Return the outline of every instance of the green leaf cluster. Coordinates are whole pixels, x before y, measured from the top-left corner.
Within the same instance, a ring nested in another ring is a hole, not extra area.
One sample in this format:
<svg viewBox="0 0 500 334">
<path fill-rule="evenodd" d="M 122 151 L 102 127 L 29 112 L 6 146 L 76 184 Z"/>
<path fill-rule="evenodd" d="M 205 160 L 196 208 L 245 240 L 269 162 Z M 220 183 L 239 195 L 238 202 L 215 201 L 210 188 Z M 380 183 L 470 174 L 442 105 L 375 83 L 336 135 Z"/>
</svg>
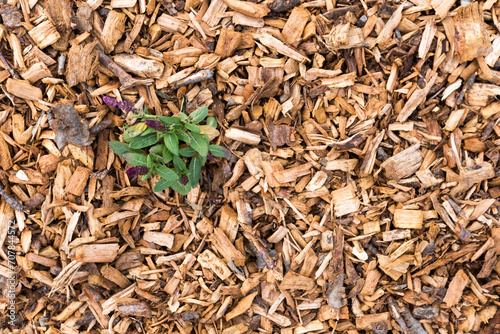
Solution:
<svg viewBox="0 0 500 334">
<path fill-rule="evenodd" d="M 148 172 L 141 177 L 143 181 L 149 178 L 153 173 L 161 177 L 154 187 L 155 192 L 170 188 L 182 195 L 186 195 L 190 190 L 198 185 L 201 175 L 201 171 L 210 156 L 219 157 L 227 157 L 228 150 L 220 146 L 210 144 L 210 137 L 218 135 L 216 118 L 208 117 L 208 108 L 203 106 L 188 115 L 185 110 L 186 103 L 184 99 L 181 104 L 181 112 L 177 115 L 172 117 L 152 115 L 146 110 L 132 117 L 138 118 L 138 122 L 134 125 L 126 127 L 123 137 L 124 142 L 112 141 L 109 144 L 112 150 L 134 167 L 144 166 Z"/>
</svg>

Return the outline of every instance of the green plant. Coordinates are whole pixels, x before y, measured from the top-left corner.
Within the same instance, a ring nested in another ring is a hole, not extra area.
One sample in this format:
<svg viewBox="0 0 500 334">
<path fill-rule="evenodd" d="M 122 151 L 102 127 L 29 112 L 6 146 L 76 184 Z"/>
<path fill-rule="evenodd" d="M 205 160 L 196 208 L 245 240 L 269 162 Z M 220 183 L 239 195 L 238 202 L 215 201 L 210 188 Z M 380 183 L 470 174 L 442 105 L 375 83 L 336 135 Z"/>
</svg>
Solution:
<svg viewBox="0 0 500 334">
<path fill-rule="evenodd" d="M 161 191 L 171 187 L 174 191 L 185 196 L 190 190 L 198 185 L 201 175 L 202 168 L 208 160 L 214 157 L 228 157 L 231 153 L 226 149 L 217 145 L 211 145 L 209 141 L 218 136 L 217 123 L 215 117 L 207 117 L 208 109 L 205 105 L 188 115 L 185 111 L 185 99 L 181 105 L 181 112 L 176 116 L 171 117 L 152 115 L 146 109 L 130 116 L 138 119 L 137 125 L 127 126 L 123 136 L 124 142 L 112 141 L 108 144 L 115 153 L 126 160 L 132 167 L 127 170 L 127 174 L 131 177 L 141 175 L 143 181 L 149 178 L 153 173 L 161 177 L 154 187 L 154 191 Z"/>
</svg>

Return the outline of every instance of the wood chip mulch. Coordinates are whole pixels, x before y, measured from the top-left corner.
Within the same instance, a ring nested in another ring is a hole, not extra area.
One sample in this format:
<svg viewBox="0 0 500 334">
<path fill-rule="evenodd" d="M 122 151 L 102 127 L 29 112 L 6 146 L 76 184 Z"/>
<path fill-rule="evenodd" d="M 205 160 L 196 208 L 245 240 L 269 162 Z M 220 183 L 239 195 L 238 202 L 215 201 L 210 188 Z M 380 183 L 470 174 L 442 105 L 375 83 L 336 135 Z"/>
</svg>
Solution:
<svg viewBox="0 0 500 334">
<path fill-rule="evenodd" d="M 266 0 L 262 1 L 214 0 L 159 1 L 155 0 L 4 0 L 0 5 L 0 269 L 0 333 L 140 333 L 203 334 L 407 333 L 411 334 L 498 333 L 500 329 L 500 213 L 500 101 L 500 4 L 495 0 L 393 0 Z M 214 143 L 229 148 L 232 158 L 211 160 L 202 171 L 201 185 L 183 198 L 171 190 L 153 193 L 156 178 L 145 182 L 126 176 L 127 163 L 111 151 L 107 142 L 121 139 L 123 127 L 136 121 L 127 112 L 102 103 L 105 95 L 160 115 L 175 115 L 181 108 L 177 99 L 185 95 L 188 113 L 205 104 L 218 121 L 220 134 Z"/>
</svg>

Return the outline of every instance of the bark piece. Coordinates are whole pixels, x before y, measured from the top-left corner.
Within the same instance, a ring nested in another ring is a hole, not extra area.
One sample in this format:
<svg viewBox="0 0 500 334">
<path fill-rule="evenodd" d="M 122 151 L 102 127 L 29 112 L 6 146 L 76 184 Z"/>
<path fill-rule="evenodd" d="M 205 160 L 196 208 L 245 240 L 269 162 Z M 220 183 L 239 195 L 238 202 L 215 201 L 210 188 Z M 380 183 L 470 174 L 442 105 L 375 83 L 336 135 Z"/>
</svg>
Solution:
<svg viewBox="0 0 500 334">
<path fill-rule="evenodd" d="M 48 21 L 45 21 L 35 27 L 28 32 L 31 37 L 35 42 L 40 49 L 43 49 L 53 44 L 58 41 L 61 36 L 55 27 Z"/>
<path fill-rule="evenodd" d="M 251 145 L 255 145 L 259 144 L 261 140 L 260 135 L 250 132 L 236 128 L 229 128 L 226 132 L 225 134 L 226 138 L 233 140 L 234 140 L 247 144 Z"/>
<path fill-rule="evenodd" d="M 310 163 L 305 163 L 307 164 L 299 165 L 299 166 L 280 171 L 275 172 L 273 173 L 273 177 L 280 183 L 287 183 L 295 181 L 297 178 L 310 174 L 310 169 L 313 165 Z"/>
<path fill-rule="evenodd" d="M 494 177 L 495 173 L 491 164 L 487 162 L 483 162 L 483 163 L 475 165 L 469 167 L 465 167 L 460 170 L 458 185 L 454 187 L 451 191 L 452 196 L 455 196 L 467 190 L 475 184 Z"/>
<path fill-rule="evenodd" d="M 354 187 L 352 185 L 336 190 L 331 194 L 332 198 L 332 201 L 334 205 L 334 212 L 336 217 L 340 217 L 358 211 L 360 204 L 360 202 L 354 191 Z"/>
<path fill-rule="evenodd" d="M 0 16 L 1 14 L 3 24 L 8 28 L 12 29 L 17 28 L 21 26 L 22 16 L 21 12 L 15 7 L 11 5 L 7 4 L 2 4 L 0 7 Z"/>
<path fill-rule="evenodd" d="M 447 305 L 449 307 L 457 304 L 460 300 L 464 289 L 467 285 L 469 283 L 469 279 L 463 270 L 459 270 L 454 277 L 450 284 L 446 294 L 443 300 Z"/>
<path fill-rule="evenodd" d="M 421 229 L 423 224 L 423 212 L 420 210 L 410 210 L 396 209 L 394 215 L 394 226 L 398 228 L 409 229 Z"/>
<path fill-rule="evenodd" d="M 262 18 L 268 14 L 270 10 L 267 6 L 263 4 L 259 4 L 245 1 L 235 0 L 224 0 L 224 1 L 228 7 L 237 12 L 253 17 L 258 18 Z"/>
<path fill-rule="evenodd" d="M 71 6 L 72 2 L 69 0 L 47 0 L 45 3 L 45 8 L 49 14 L 50 18 L 61 37 L 51 46 L 55 49 L 59 51 L 66 51 L 68 47 L 70 35 L 72 31 L 71 28 L 71 19 L 73 15 Z"/>
<path fill-rule="evenodd" d="M 31 85 L 26 81 L 8 78 L 6 84 L 6 88 L 8 92 L 20 98 L 28 100 L 41 100 L 43 97 L 42 91 L 38 88 Z"/>
<path fill-rule="evenodd" d="M 204 268 L 208 268 L 212 270 L 220 279 L 224 280 L 230 277 L 232 273 L 225 263 L 217 257 L 214 253 L 209 250 L 206 250 L 198 256 L 198 261 Z"/>
<path fill-rule="evenodd" d="M 274 12 L 280 13 L 285 12 L 301 4 L 301 0 L 276 0 L 274 1 L 268 5 L 269 9 L 270 9 Z"/>
<path fill-rule="evenodd" d="M 113 51 L 115 46 L 122 36 L 125 31 L 125 23 L 127 18 L 126 14 L 113 10 L 108 13 L 100 38 L 104 48 L 107 53 Z"/>
<path fill-rule="evenodd" d="M 245 297 L 240 300 L 240 301 L 231 311 L 227 313 L 225 317 L 227 322 L 234 318 L 246 312 L 252 305 L 254 298 L 257 296 L 258 292 L 255 292 Z"/>
<path fill-rule="evenodd" d="M 292 48 L 287 46 L 282 42 L 278 39 L 268 34 L 264 33 L 264 34 L 259 35 L 258 39 L 262 44 L 271 49 L 277 52 L 293 59 L 299 62 L 309 61 L 308 58 Z"/>
<path fill-rule="evenodd" d="M 225 259 L 227 263 L 232 262 L 237 266 L 242 266 L 245 264 L 246 258 L 240 251 L 236 249 L 224 232 L 219 228 L 215 228 L 213 233 L 211 236 L 212 241 L 215 247 L 219 252 Z"/>
<path fill-rule="evenodd" d="M 217 45 L 215 50 L 215 54 L 220 56 L 221 59 L 224 59 L 233 55 L 242 42 L 242 38 L 243 38 L 242 34 L 231 29 L 225 28 L 221 30 L 221 34 L 218 40 Z"/>
<path fill-rule="evenodd" d="M 130 8 L 135 6 L 137 2 L 137 0 L 111 0 L 111 7 L 116 8 Z"/>
<path fill-rule="evenodd" d="M 268 122 L 269 132 L 269 139 L 271 143 L 273 150 L 275 150 L 279 147 L 290 144 L 291 138 L 294 132 L 294 128 L 290 126 L 286 125 L 282 125 L 280 124 L 276 125 L 271 121 Z"/>
<path fill-rule="evenodd" d="M 72 87 L 82 82 L 85 82 L 94 76 L 93 72 L 96 68 L 98 59 L 97 60 L 98 54 L 94 43 L 90 43 L 85 45 L 81 44 L 74 44 L 69 51 L 66 70 L 66 80 L 69 86 Z"/>
<path fill-rule="evenodd" d="M 158 245 L 170 248 L 173 246 L 174 240 L 174 236 L 170 234 L 161 232 L 153 232 L 149 231 L 144 233 L 143 238 L 145 241 L 154 243 Z"/>
<path fill-rule="evenodd" d="M 455 46 L 460 62 L 464 62 L 469 61 L 481 56 L 486 56 L 493 50 L 490 41 L 489 34 L 486 29 L 486 26 L 484 22 L 482 10 L 479 7 L 479 3 L 472 3 L 464 7 L 460 7 L 454 19 L 455 23 L 455 36 L 454 40 Z"/>
<path fill-rule="evenodd" d="M 113 57 L 113 60 L 120 66 L 128 72 L 130 72 L 138 76 L 146 78 L 155 78 L 157 79 L 161 77 L 163 73 L 164 67 L 163 63 L 155 60 L 142 58 L 136 55 L 124 54 L 118 54 Z"/>
<path fill-rule="evenodd" d="M 283 277 L 283 280 L 280 285 L 280 289 L 301 290 L 310 290 L 316 286 L 314 280 L 308 277 L 302 276 L 291 271 Z"/>
<path fill-rule="evenodd" d="M 282 31 L 283 37 L 284 35 L 285 42 L 291 45 L 295 45 L 299 43 L 302 35 L 310 16 L 310 14 L 308 10 L 301 6 L 294 8 L 291 12 L 286 24 Z"/>
<path fill-rule="evenodd" d="M 188 26 L 188 24 L 180 20 L 179 19 L 166 14 L 163 14 L 158 18 L 157 23 L 160 25 L 161 29 L 167 32 L 173 32 L 173 33 L 177 32 L 182 34 L 187 30 Z"/>
<path fill-rule="evenodd" d="M 63 104 L 65 105 L 59 105 L 53 108 L 49 118 L 49 123 L 51 127 L 56 133 L 55 141 L 59 149 L 62 149 L 68 143 L 85 146 L 90 144 L 89 137 L 90 136 L 87 122 L 81 119 L 73 105 Z"/>
<path fill-rule="evenodd" d="M 379 33 L 376 41 L 382 49 L 385 49 L 389 43 L 393 32 L 397 27 L 403 18 L 402 13 L 404 5 L 402 3 L 392 15 L 385 25 L 381 32 Z"/>
<path fill-rule="evenodd" d="M 381 322 L 387 324 L 387 328 L 391 329 L 392 327 L 390 321 L 391 317 L 389 312 L 385 312 L 383 313 L 379 313 L 366 315 L 360 318 L 356 318 L 356 328 L 362 330 L 371 330 L 373 325 L 374 325 Z"/>
<path fill-rule="evenodd" d="M 87 168 L 80 166 L 79 165 L 73 174 L 66 187 L 66 191 L 76 196 L 81 196 L 84 190 L 87 185 L 87 182 L 90 175 L 90 170 Z"/>
<path fill-rule="evenodd" d="M 438 73 L 432 73 L 427 83 L 424 88 L 415 90 L 399 114 L 397 118 L 397 122 L 405 122 L 412 114 L 416 109 L 420 103 L 422 103 L 433 86 L 438 76 Z"/>
<path fill-rule="evenodd" d="M 385 171 L 386 175 L 389 179 L 399 180 L 403 178 L 408 177 L 412 175 L 419 169 L 421 164 L 423 160 L 422 156 L 419 150 L 420 146 L 418 143 L 401 152 L 395 155 L 389 159 L 383 162 L 381 166 Z"/>
<path fill-rule="evenodd" d="M 219 23 L 222 17 L 218 15 L 224 13 L 228 7 L 224 0 L 213 0 L 215 1 L 211 1 L 209 6 L 202 18 L 202 21 L 207 23 L 209 26 L 213 27 Z"/>
<path fill-rule="evenodd" d="M 116 242 L 111 244 L 97 244 L 81 245 L 74 249 L 70 253 L 70 258 L 80 262 L 92 262 L 101 263 L 112 262 L 116 259 L 118 252 L 119 246 Z"/>
<path fill-rule="evenodd" d="M 119 298 L 116 300 L 116 304 L 118 311 L 125 315 L 150 318 L 152 316 L 152 312 L 148 304 L 133 298 Z"/>
</svg>

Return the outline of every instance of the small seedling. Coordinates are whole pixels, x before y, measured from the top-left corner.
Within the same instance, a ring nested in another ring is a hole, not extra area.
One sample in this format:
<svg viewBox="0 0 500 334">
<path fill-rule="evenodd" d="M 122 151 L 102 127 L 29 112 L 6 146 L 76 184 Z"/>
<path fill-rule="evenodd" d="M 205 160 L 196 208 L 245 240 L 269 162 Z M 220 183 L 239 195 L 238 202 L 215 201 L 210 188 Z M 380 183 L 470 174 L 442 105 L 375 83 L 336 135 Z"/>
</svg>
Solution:
<svg viewBox="0 0 500 334">
<path fill-rule="evenodd" d="M 115 153 L 126 160 L 132 167 L 127 170 L 127 176 L 132 177 L 140 175 L 143 181 L 147 180 L 153 173 L 161 177 L 154 187 L 155 192 L 162 191 L 170 187 L 179 194 L 186 195 L 190 190 L 198 185 L 201 175 L 201 171 L 206 162 L 214 157 L 228 157 L 231 153 L 227 149 L 217 145 L 211 145 L 210 141 L 218 136 L 217 123 L 215 117 L 208 117 L 208 108 L 203 106 L 188 115 L 185 111 L 185 99 L 181 104 L 181 112 L 176 116 L 171 117 L 152 115 L 146 109 L 131 115 L 132 118 L 138 118 L 138 122 L 134 125 L 126 127 L 123 137 L 124 142 L 112 141 L 108 144 Z M 104 101 L 111 105 L 108 98 Z"/>
</svg>

